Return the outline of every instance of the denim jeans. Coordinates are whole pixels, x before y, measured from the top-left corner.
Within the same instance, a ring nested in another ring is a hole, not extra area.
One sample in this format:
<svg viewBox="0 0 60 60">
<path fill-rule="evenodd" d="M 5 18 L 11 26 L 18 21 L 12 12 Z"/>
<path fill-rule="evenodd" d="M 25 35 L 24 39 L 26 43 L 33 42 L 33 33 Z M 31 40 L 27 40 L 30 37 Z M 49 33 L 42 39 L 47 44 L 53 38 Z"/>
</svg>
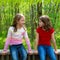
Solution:
<svg viewBox="0 0 60 60">
<path fill-rule="evenodd" d="M 10 51 L 12 59 L 12 60 L 26 60 L 27 58 L 27 52 L 22 44 L 18 45 L 11 45 L 10 47 Z M 19 53 L 21 58 L 19 59 L 18 55 Z"/>
<path fill-rule="evenodd" d="M 55 56 L 53 48 L 51 46 L 47 46 L 41 45 L 42 46 L 38 46 L 38 52 L 40 59 L 41 60 L 45 60 L 46 59 L 46 55 L 48 55 L 50 59 L 51 60 L 56 60 L 56 56 Z"/>
</svg>

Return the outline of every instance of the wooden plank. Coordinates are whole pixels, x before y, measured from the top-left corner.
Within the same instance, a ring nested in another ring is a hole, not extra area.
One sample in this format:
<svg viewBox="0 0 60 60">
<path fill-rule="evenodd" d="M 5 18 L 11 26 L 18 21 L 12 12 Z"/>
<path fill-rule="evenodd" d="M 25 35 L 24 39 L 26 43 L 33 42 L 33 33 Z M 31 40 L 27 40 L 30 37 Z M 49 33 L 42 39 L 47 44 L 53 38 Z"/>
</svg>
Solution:
<svg viewBox="0 0 60 60">
<path fill-rule="evenodd" d="M 1 59 L 2 60 L 4 60 L 4 56 L 2 54 Z"/>
<path fill-rule="evenodd" d="M 8 53 L 6 55 L 2 55 L 2 50 L 0 50 L 0 60 L 12 60 L 10 54 L 8 49 Z M 34 50 L 32 55 L 30 55 L 28 54 L 27 60 L 39 60 L 39 57 L 38 52 L 36 55 Z M 57 60 L 60 60 L 60 49 L 58 49 L 58 54 L 55 56 L 57 56 Z M 47 60 L 49 60 L 49 57 L 47 55 Z"/>
<path fill-rule="evenodd" d="M 9 55 L 7 54 L 6 56 L 6 60 L 9 60 Z"/>
</svg>

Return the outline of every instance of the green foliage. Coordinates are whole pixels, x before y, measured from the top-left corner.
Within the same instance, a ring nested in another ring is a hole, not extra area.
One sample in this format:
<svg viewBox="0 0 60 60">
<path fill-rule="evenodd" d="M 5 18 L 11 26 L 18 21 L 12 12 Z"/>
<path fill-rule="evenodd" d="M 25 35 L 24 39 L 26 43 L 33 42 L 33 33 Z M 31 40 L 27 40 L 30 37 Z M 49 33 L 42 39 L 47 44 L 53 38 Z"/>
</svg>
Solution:
<svg viewBox="0 0 60 60">
<path fill-rule="evenodd" d="M 26 24 L 27 30 L 31 43 L 32 48 L 34 48 L 33 45 L 34 47 L 35 33 L 36 26 L 39 25 L 34 23 L 38 23 L 38 17 L 42 15 L 43 14 L 48 15 L 50 17 L 51 21 L 56 33 L 55 36 L 58 48 L 60 48 L 59 44 L 60 42 L 60 0 L 0 0 L 0 49 L 2 49 L 4 45 L 6 38 L 8 29 L 12 23 L 13 21 L 13 19 L 16 13 L 23 13 L 25 15 L 26 19 L 24 20 L 26 20 Z M 25 46 L 26 46 L 25 42 L 24 45 Z"/>
<path fill-rule="evenodd" d="M 57 47 L 59 50 L 60 46 L 60 32 L 57 32 L 55 35 L 56 40 L 57 44 Z"/>
<path fill-rule="evenodd" d="M 55 30 L 55 36 L 57 44 L 57 47 L 60 48 L 60 1 L 54 0 L 48 0 L 48 2 L 45 0 L 44 1 L 44 5 L 43 10 L 44 8 L 44 14 L 49 16 L 51 20 L 53 26 Z"/>
</svg>

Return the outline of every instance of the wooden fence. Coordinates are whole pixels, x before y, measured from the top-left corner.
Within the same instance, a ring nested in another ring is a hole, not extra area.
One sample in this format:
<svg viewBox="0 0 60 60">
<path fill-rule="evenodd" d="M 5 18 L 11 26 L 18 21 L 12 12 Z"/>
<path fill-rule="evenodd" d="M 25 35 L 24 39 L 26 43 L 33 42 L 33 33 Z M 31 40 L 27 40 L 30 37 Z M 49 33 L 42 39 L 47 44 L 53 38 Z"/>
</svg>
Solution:
<svg viewBox="0 0 60 60">
<path fill-rule="evenodd" d="M 2 55 L 2 50 L 0 50 L 0 60 L 12 60 L 10 54 L 8 50 L 8 53 L 6 55 Z M 39 56 L 37 52 L 37 54 L 33 53 L 35 52 L 34 50 L 32 55 L 30 55 L 28 54 L 27 60 L 39 60 Z M 56 54 L 57 60 L 60 60 L 60 50 L 58 48 L 58 53 L 57 56 Z M 50 57 L 46 56 L 46 60 L 49 60 L 49 58 Z M 19 58 L 20 58 L 20 57 L 19 56 Z"/>
</svg>

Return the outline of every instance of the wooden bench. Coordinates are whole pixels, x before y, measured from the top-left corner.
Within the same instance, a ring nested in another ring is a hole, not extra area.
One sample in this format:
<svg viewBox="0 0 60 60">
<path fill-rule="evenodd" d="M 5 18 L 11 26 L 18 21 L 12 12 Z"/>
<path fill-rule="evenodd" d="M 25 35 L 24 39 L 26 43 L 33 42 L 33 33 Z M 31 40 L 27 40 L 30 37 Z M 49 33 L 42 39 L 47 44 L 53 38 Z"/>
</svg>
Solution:
<svg viewBox="0 0 60 60">
<path fill-rule="evenodd" d="M 2 50 L 0 50 L 0 60 L 12 60 L 10 54 L 8 49 L 8 53 L 6 55 L 2 55 Z M 37 54 L 33 53 L 35 52 L 34 50 L 32 55 L 30 55 L 28 54 L 27 60 L 39 60 L 39 56 L 37 52 Z M 57 60 L 60 60 L 60 49 L 58 49 L 58 54 L 55 56 L 57 56 Z M 49 60 L 49 58 L 50 57 L 46 56 L 46 60 Z M 19 56 L 19 58 L 20 58 L 20 57 Z"/>
</svg>

